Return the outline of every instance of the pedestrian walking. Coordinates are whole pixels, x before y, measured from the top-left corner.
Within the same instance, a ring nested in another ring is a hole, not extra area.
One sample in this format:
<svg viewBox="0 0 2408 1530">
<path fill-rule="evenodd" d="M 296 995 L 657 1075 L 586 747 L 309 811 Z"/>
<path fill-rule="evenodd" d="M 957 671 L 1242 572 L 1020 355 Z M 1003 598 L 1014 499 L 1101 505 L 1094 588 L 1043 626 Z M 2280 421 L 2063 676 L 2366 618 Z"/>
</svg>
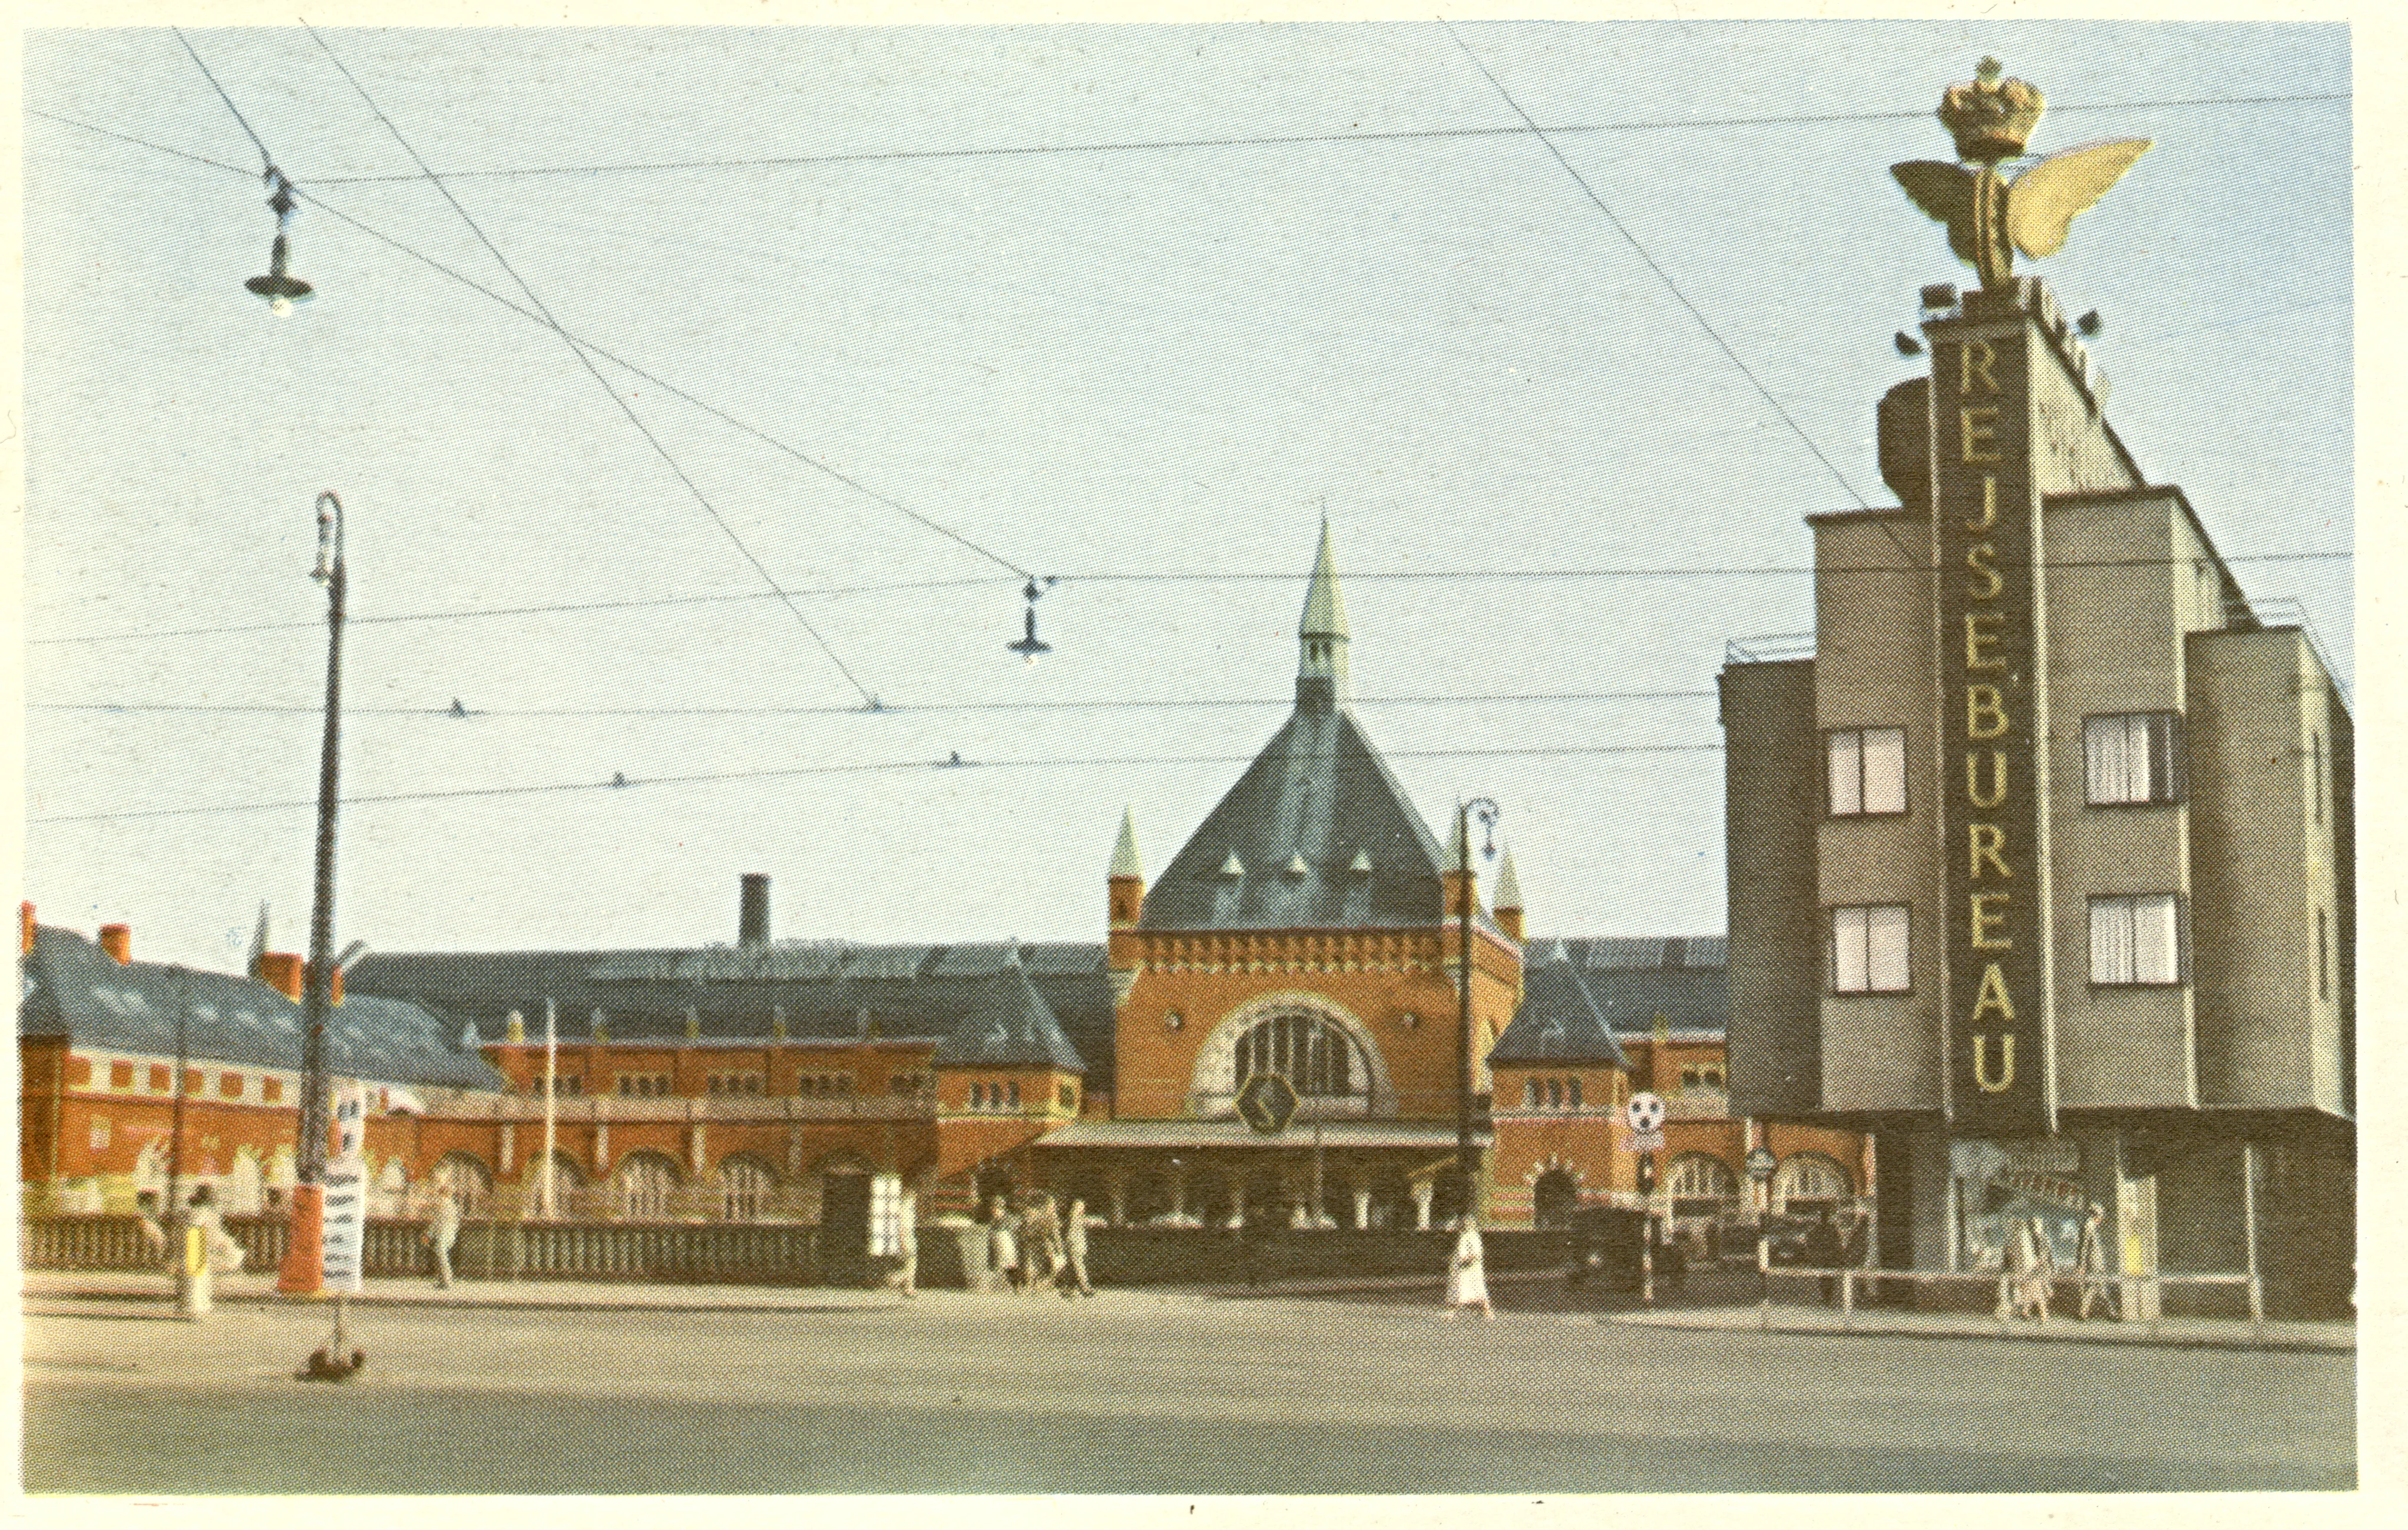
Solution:
<svg viewBox="0 0 2408 1530">
<path fill-rule="evenodd" d="M 438 1169 L 432 1184 L 433 1200 L 428 1224 L 422 1234 L 433 1250 L 435 1285 L 438 1289 L 448 1289 L 452 1282 L 452 1254 L 459 1234 L 462 1220 L 460 1205 L 454 1193 L 452 1174 L 448 1169 Z"/>
<path fill-rule="evenodd" d="M 136 1193 L 136 1212 L 146 1264 L 154 1269 L 165 1267 L 169 1263 L 168 1234 L 158 1219 L 158 1196 L 155 1191 L 145 1190 Z"/>
<path fill-rule="evenodd" d="M 2079 1288 L 2076 1321 L 2087 1321 L 2093 1300 L 2099 1300 L 2105 1317 L 2116 1317 L 2116 1306 L 2107 1277 L 2103 1232 L 2103 1206 L 2095 1201 L 2087 1205 L 2075 1257 L 2075 1268 Z"/>
<path fill-rule="evenodd" d="M 1063 1275 L 1058 1282 L 1065 1299 L 1095 1295 L 1087 1272 L 1088 1234 L 1083 1198 L 1073 1198 L 1063 1226 L 1064 1249 Z"/>
<path fill-rule="evenodd" d="M 1810 1230 L 1805 1242 L 1806 1261 L 1811 1267 L 1823 1272 L 1819 1282 L 1821 1302 L 1828 1306 L 1835 1304 L 1838 1280 L 1832 1272 L 1841 1267 L 1845 1257 L 1845 1248 L 1831 1209 L 1826 1207 Z"/>
<path fill-rule="evenodd" d="M 916 1237 L 916 1192 L 907 1188 L 900 1192 L 897 1209 L 897 1252 L 899 1263 L 896 1277 L 896 1282 L 901 1300 L 916 1299 L 917 1242 Z"/>
<path fill-rule="evenodd" d="M 1443 1317 L 1452 1321 L 1458 1307 L 1477 1306 L 1490 1321 L 1495 1318 L 1484 1277 L 1484 1248 L 1475 1217 L 1468 1214 L 1457 1219 L 1458 1231 L 1449 1272 Z"/>
<path fill-rule="evenodd" d="M 996 1204 L 991 1227 L 991 1243 L 996 1268 L 1008 1289 L 1016 1293 L 1020 1291 L 1023 1273 L 1017 1214 L 999 1201 Z"/>
<path fill-rule="evenodd" d="M 2010 1270 L 2014 1279 L 2014 1315 L 2018 1318 L 2030 1317 L 2042 1327 L 2047 1322 L 2049 1289 L 2055 1274 L 2054 1259 L 2042 1220 L 2035 1214 L 2017 1224 L 2010 1245 Z"/>
<path fill-rule="evenodd" d="M 1033 1198 L 1024 1221 L 1021 1240 L 1026 1289 L 1031 1292 L 1058 1278 L 1062 1263 L 1062 1242 L 1060 1222 L 1050 1192 L 1039 1191 Z"/>
<path fill-rule="evenodd" d="M 195 1189 L 179 1220 L 178 1234 L 170 1245 L 175 1263 L 179 1315 L 196 1320 L 208 1317 L 212 1310 L 215 1264 L 211 1254 L 217 1240 L 224 1236 L 210 1187 L 203 1184 Z"/>
</svg>

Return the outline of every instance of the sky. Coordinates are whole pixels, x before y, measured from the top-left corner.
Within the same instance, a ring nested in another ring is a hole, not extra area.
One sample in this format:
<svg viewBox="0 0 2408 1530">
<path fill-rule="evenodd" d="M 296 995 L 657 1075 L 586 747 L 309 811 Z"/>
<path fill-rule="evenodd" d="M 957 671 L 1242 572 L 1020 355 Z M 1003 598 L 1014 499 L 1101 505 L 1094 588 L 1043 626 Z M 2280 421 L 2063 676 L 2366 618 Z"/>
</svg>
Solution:
<svg viewBox="0 0 2408 1530">
<path fill-rule="evenodd" d="M 350 585 L 337 939 L 386 950 L 677 945 L 734 939 L 739 873 L 771 875 L 777 935 L 871 941 L 1100 940 L 1107 862 L 1125 806 L 1157 873 L 1286 714 L 1305 575 L 1326 513 L 1351 614 L 1356 710 L 1437 832 L 1465 795 L 1496 801 L 1536 935 L 1715 933 L 1724 928 L 1723 779 L 1713 688 L 1727 641 L 1812 628 L 1809 513 L 1889 500 L 1874 465 L 1874 402 L 1921 364 L 1892 348 L 1925 282 L 1973 280 L 1888 178 L 1889 163 L 1950 154 L 1930 108 L 1987 52 L 2049 94 L 2035 152 L 2120 136 L 2157 145 L 2036 272 L 2071 312 L 2100 310 L 2111 420 L 2153 483 L 2181 484 L 2251 598 L 2299 602 L 2345 686 L 2354 681 L 2351 37 L 2341 25 L 1976 21 L 1903 22 L 1384 23 L 361 31 L 93 29 L 24 38 L 24 895 L 69 928 L 129 921 L 141 957 L 236 966 L 264 900 L 280 949 L 307 940 L 325 645 L 311 510 L 323 488 L 343 500 Z M 283 319 L 244 292 L 273 236 L 255 148 L 229 101 L 302 193 L 292 266 L 317 296 Z M 510 271 L 595 358 L 452 272 L 534 310 Z M 1012 656 L 1031 574 L 1045 659 Z"/>
</svg>

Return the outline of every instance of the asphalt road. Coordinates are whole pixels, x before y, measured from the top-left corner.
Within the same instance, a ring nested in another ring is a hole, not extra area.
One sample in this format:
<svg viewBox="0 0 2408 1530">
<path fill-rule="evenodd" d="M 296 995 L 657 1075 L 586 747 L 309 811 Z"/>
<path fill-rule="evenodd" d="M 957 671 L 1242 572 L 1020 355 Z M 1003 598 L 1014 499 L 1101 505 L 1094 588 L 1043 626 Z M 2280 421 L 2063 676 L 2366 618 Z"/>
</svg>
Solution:
<svg viewBox="0 0 2408 1530">
<path fill-rule="evenodd" d="M 298 1384 L 290 1372 L 325 1333 L 322 1312 L 229 1306 L 200 1326 L 127 1303 L 36 1304 L 26 1320 L 25 1488 L 34 1493 L 509 1492 L 512 1493 L 1123 1492 L 1164 1493 L 2339 1489 L 2355 1485 L 2352 1356 L 2134 1347 L 1648 1331 L 1558 1311 L 1443 1323 L 1428 1306 L 1110 1292 L 1090 1303 L 933 1292 L 910 1306 L 768 1314 L 390 1310 L 354 1324 L 371 1364 L 358 1383 Z"/>
</svg>

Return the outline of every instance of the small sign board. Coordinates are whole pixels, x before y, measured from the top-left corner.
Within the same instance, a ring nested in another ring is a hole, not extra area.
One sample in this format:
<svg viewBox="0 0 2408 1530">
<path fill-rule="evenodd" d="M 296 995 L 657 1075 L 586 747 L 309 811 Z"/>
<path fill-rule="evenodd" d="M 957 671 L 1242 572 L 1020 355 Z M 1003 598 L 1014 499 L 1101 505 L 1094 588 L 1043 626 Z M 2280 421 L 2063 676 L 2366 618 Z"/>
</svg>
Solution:
<svg viewBox="0 0 2408 1530">
<path fill-rule="evenodd" d="M 1666 1138 L 1660 1131 L 1651 1132 L 1633 1132 L 1626 1134 L 1626 1148 L 1633 1153 L 1657 1153 L 1666 1150 Z"/>
<path fill-rule="evenodd" d="M 1293 1119 L 1298 1104 L 1298 1097 L 1292 1084 L 1284 1077 L 1276 1074 L 1254 1074 L 1240 1086 L 1236 1098 L 1236 1107 L 1240 1117 L 1255 1133 L 1266 1135 L 1276 1135 L 1283 1132 Z"/>
<path fill-rule="evenodd" d="M 1751 1178 L 1760 1181 L 1770 1181 L 1776 1172 L 1777 1162 L 1775 1155 L 1768 1149 L 1759 1147 L 1750 1150 L 1745 1159 L 1745 1169 Z"/>
<path fill-rule="evenodd" d="M 1659 1130 L 1668 1117 L 1668 1108 L 1663 1099 L 1654 1092 L 1639 1091 L 1630 1097 L 1625 1107 L 1626 1120 L 1632 1131 L 1641 1134 L 1655 1133 Z"/>
<path fill-rule="evenodd" d="M 322 1222 L 323 1283 L 328 1291 L 353 1294 L 361 1292 L 368 1185 L 366 1160 L 355 1153 L 331 1160 L 324 1168 Z"/>
</svg>

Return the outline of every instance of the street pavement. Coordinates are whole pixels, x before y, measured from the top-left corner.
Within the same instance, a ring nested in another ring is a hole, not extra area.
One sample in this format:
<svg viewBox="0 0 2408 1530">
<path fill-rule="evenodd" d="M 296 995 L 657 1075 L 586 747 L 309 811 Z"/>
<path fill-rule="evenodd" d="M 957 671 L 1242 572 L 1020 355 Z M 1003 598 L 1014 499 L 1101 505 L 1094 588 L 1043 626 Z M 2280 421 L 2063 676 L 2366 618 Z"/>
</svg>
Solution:
<svg viewBox="0 0 2408 1530">
<path fill-rule="evenodd" d="M 361 1378 L 339 1385 L 296 1382 L 292 1372 L 329 1330 L 325 1305 L 232 1300 L 200 1324 L 175 1320 L 153 1277 L 28 1277 L 24 1482 L 31 1493 L 509 1492 L 514 1493 L 1082 1492 L 2080 1491 L 2351 1487 L 2356 1479 L 2353 1354 L 2242 1347 L 2003 1341 L 1974 1324 L 1948 1335 L 1757 1333 L 1755 1308 L 1698 1306 L 1645 1320 L 1573 1306 L 1554 1281 L 1499 1282 L 1499 1319 L 1440 1321 L 1431 1292 L 1107 1291 L 1092 1301 L 932 1291 L 907 1304 L 889 1293 L 721 1287 L 393 1287 L 351 1307 L 350 1333 L 370 1358 Z"/>
</svg>

